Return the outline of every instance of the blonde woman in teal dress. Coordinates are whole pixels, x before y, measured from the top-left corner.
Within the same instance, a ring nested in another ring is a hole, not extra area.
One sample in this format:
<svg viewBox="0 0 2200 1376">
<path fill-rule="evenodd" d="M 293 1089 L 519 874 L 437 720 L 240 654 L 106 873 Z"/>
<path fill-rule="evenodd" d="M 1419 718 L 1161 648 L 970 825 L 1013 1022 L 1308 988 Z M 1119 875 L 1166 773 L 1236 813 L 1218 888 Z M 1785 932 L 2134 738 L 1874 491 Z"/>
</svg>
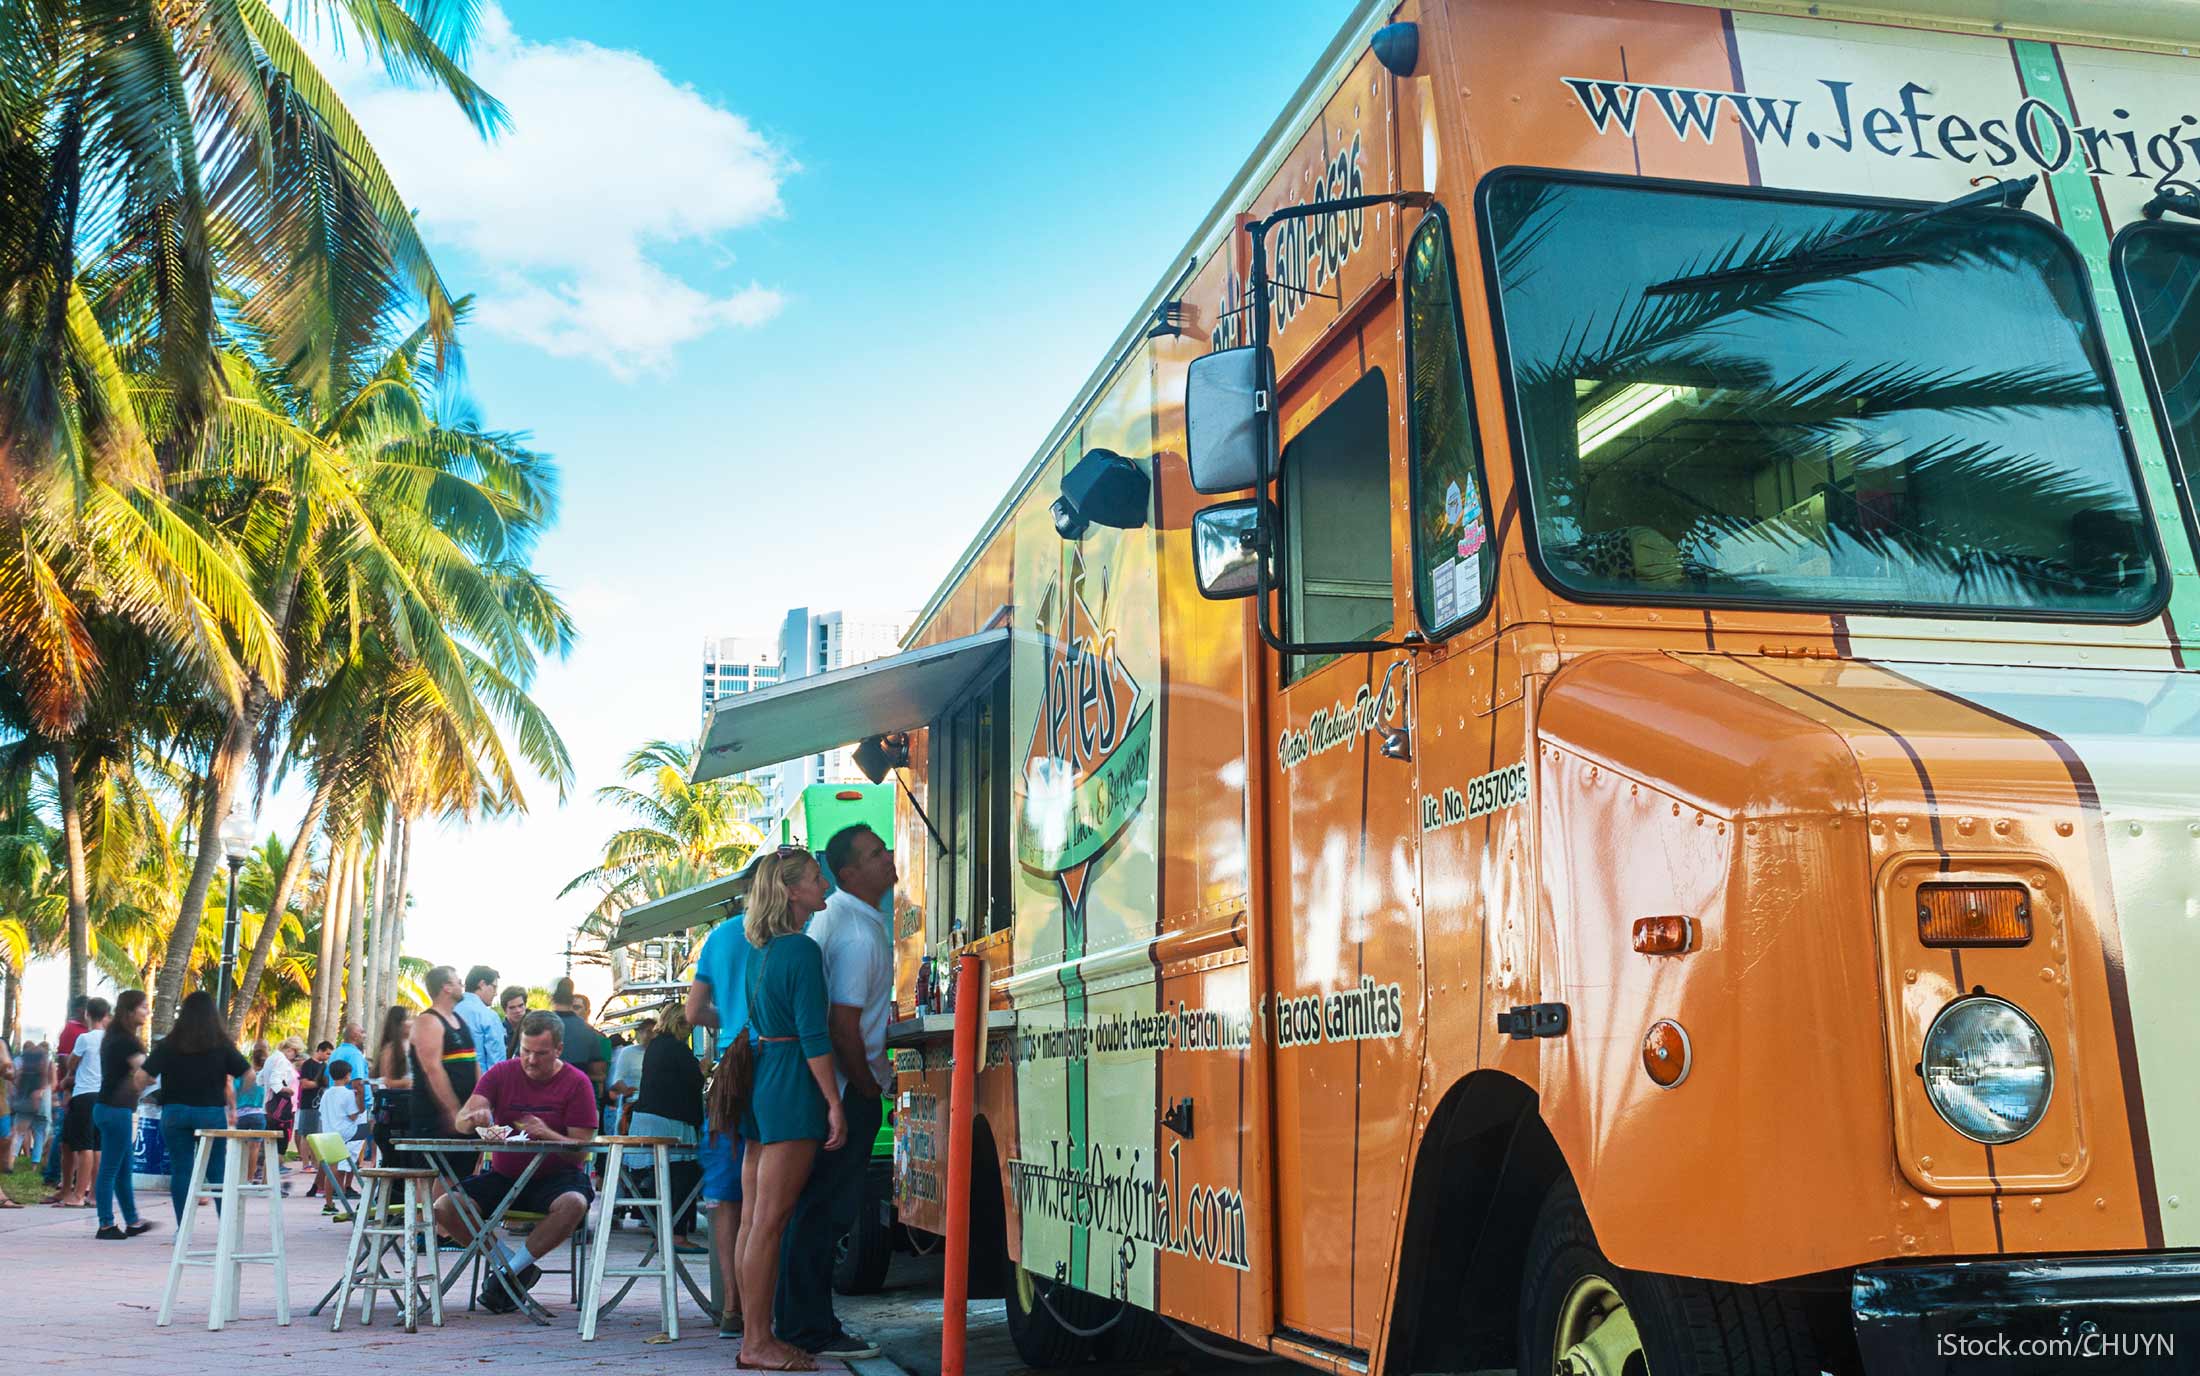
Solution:
<svg viewBox="0 0 2200 1376">
<path fill-rule="evenodd" d="M 748 893 L 745 934 L 757 951 L 747 969 L 748 1032 L 754 1060 L 754 1083 L 740 1127 L 747 1146 L 742 1168 L 744 1204 L 736 1258 L 745 1334 L 737 1365 L 747 1370 L 816 1371 L 811 1355 L 775 1337 L 771 1325 L 783 1231 L 820 1148 L 838 1148 L 846 1132 L 827 1027 L 827 1002 L 821 950 L 804 932 L 810 917 L 825 906 L 826 883 L 815 857 L 799 847 L 785 847 L 759 861 Z"/>
</svg>

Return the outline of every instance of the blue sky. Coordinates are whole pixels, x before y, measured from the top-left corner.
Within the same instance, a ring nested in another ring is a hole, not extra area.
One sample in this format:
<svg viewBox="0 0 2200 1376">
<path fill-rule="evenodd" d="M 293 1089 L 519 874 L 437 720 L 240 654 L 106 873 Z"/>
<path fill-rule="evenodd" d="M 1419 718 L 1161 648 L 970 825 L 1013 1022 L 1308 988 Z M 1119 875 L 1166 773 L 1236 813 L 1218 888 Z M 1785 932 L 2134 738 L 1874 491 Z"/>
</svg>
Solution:
<svg viewBox="0 0 2200 1376">
<path fill-rule="evenodd" d="M 583 902 L 555 898 L 613 825 L 589 797 L 635 743 L 698 729 L 698 652 L 704 635 L 773 630 L 789 605 L 915 608 L 933 588 L 1348 15 L 1349 0 L 1223 0 L 1209 4 L 947 5 L 602 4 L 509 0 L 489 11 L 475 71 L 512 110 L 514 129 L 484 147 L 433 93 L 395 90 L 375 72 L 332 60 L 339 83 L 410 201 L 450 286 L 481 298 L 466 350 L 470 389 L 487 424 L 528 431 L 563 471 L 563 517 L 539 561 L 576 611 L 582 640 L 570 661 L 545 668 L 535 688 L 569 742 L 578 776 L 569 804 L 538 787 L 530 817 L 462 830 L 424 828 L 415 851 L 408 953 L 462 965 L 489 959 L 509 977 L 546 984 Z M 61 985 L 54 969 L 33 971 L 29 1026 L 42 1026 Z M 300 806 L 278 795 L 263 820 L 289 834 Z"/>
</svg>

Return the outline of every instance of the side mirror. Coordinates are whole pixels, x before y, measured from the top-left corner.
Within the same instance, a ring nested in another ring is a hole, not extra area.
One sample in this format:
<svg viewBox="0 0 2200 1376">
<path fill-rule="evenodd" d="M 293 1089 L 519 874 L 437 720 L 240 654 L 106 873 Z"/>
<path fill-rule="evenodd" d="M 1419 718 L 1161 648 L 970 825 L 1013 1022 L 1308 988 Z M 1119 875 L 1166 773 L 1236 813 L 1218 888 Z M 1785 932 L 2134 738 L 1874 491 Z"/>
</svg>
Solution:
<svg viewBox="0 0 2200 1376">
<path fill-rule="evenodd" d="M 1188 365 L 1185 400 L 1186 440 L 1190 478 L 1195 491 L 1209 495 L 1240 491 L 1262 485 L 1274 475 L 1275 457 L 1271 356 L 1265 348 L 1243 347 L 1201 355 Z"/>
<path fill-rule="evenodd" d="M 1202 595 L 1211 600 L 1231 600 L 1253 595 L 1257 589 L 1261 551 L 1259 536 L 1260 500 L 1250 499 L 1208 506 L 1193 515 L 1192 548 L 1196 581 Z"/>
</svg>

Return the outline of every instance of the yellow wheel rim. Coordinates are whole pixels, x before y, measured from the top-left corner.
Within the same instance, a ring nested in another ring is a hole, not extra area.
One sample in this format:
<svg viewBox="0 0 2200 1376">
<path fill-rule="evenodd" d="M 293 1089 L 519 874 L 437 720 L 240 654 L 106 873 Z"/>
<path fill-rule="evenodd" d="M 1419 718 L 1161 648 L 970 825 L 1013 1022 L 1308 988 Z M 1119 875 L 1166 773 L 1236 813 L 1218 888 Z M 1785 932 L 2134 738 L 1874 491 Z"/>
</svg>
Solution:
<svg viewBox="0 0 2200 1376">
<path fill-rule="evenodd" d="M 1648 1367 L 1637 1328 L 1622 1296 L 1610 1281 L 1599 1275 L 1588 1275 L 1576 1282 L 1560 1308 L 1555 1330 L 1553 1376 L 1648 1376 Z"/>
<path fill-rule="evenodd" d="M 1016 1271 L 1017 1298 L 1020 1312 L 1031 1314 L 1037 1307 L 1035 1288 L 1031 1273 L 1026 1269 L 1019 1266 Z"/>
</svg>

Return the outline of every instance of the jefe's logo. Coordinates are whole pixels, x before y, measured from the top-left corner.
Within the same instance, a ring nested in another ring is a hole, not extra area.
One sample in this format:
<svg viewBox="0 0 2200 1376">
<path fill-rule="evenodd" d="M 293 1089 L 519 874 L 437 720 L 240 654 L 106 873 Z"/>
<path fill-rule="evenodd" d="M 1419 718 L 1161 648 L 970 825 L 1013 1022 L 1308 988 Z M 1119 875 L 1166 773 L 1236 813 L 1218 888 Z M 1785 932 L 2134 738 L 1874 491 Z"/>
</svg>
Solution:
<svg viewBox="0 0 2200 1376">
<path fill-rule="evenodd" d="M 1028 871 L 1057 878 L 1071 910 L 1081 912 L 1088 871 L 1136 814 L 1147 795 L 1151 753 L 1151 704 L 1141 700 L 1141 687 L 1121 661 L 1113 630 L 1101 628 L 1084 601 L 1082 567 L 1073 571 L 1064 635 L 1049 642 L 1042 699 L 1024 765 L 1024 798 L 1019 823 L 1019 860 Z"/>
</svg>

